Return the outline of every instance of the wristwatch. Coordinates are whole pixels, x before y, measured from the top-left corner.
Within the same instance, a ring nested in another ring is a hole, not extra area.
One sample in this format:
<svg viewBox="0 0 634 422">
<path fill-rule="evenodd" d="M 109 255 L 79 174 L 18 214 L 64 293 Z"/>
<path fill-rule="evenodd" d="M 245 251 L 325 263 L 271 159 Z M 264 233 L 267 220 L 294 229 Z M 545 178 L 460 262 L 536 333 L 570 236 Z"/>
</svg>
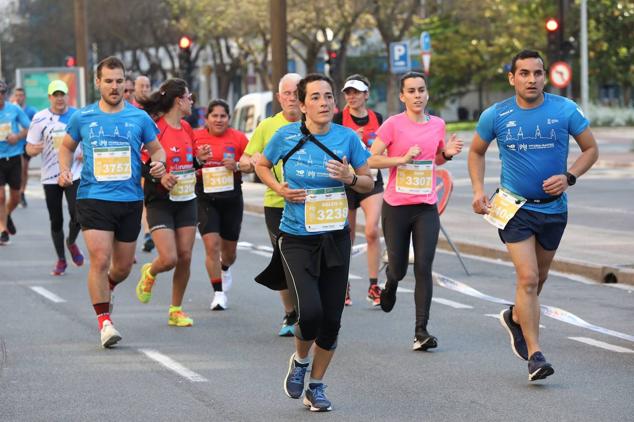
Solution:
<svg viewBox="0 0 634 422">
<path fill-rule="evenodd" d="M 565 174 L 567 180 L 567 184 L 570 186 L 571 186 L 575 185 L 576 181 L 576 176 L 569 172 L 565 172 L 564 174 Z"/>
</svg>

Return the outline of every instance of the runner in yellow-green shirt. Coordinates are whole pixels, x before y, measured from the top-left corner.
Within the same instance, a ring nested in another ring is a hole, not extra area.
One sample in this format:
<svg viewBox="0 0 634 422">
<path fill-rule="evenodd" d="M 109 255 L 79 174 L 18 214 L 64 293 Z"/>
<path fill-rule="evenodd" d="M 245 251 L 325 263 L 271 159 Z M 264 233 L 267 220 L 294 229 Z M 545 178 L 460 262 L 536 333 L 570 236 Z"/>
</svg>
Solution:
<svg viewBox="0 0 634 422">
<path fill-rule="evenodd" d="M 278 129 L 292 122 L 300 121 L 301 115 L 297 94 L 297 85 L 301 78 L 300 74 L 288 73 L 281 78 L 276 96 L 282 107 L 282 111 L 260 122 L 253 134 L 240 160 L 240 170 L 244 173 L 253 172 L 255 165 L 264 149 Z M 280 232 L 279 228 L 284 206 L 284 198 L 267 187 L 264 197 L 264 212 L 267 229 L 273 246 L 275 245 L 275 240 Z M 297 315 L 287 288 L 280 292 L 285 313 L 279 335 L 285 337 L 294 336 L 294 326 L 297 321 Z M 282 164 L 281 160 L 272 169 L 277 181 L 283 183 Z"/>
</svg>

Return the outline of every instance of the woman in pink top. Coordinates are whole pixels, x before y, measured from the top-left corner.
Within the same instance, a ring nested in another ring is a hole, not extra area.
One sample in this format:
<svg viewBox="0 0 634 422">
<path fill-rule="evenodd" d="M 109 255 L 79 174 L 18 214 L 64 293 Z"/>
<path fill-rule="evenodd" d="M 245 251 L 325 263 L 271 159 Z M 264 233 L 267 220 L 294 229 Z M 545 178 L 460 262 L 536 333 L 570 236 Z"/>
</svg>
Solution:
<svg viewBox="0 0 634 422">
<path fill-rule="evenodd" d="M 410 235 L 413 239 L 414 257 L 416 322 L 413 350 L 426 350 L 437 346 L 437 339 L 426 331 L 432 295 L 432 266 L 440 227 L 435 186 L 435 166 L 443 164 L 461 152 L 464 143 L 453 134 L 445 144 L 445 122 L 439 118 L 424 113 L 429 98 L 424 74 L 411 72 L 402 76 L 400 82 L 400 100 L 404 103 L 406 111 L 387 119 L 379 129 L 371 150 L 372 155 L 368 162 L 372 168 L 390 168 L 389 180 L 385 191 L 382 212 L 382 224 L 388 253 L 387 280 L 381 295 L 381 308 L 386 312 L 390 312 L 395 304 L 398 282 L 406 276 L 409 259 Z"/>
</svg>

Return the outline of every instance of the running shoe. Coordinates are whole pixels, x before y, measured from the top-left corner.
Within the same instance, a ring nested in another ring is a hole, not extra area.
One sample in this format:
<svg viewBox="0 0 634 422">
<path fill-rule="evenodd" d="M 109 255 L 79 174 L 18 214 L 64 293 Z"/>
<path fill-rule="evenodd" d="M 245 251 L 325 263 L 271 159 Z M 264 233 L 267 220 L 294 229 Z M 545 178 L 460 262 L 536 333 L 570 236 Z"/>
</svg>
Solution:
<svg viewBox="0 0 634 422">
<path fill-rule="evenodd" d="M 529 375 L 528 377 L 529 381 L 534 381 L 544 379 L 550 375 L 554 374 L 554 369 L 550 363 L 548 363 L 543 355 L 539 350 L 532 355 L 528 361 L 528 371 Z"/>
<path fill-rule="evenodd" d="M 11 216 L 10 213 L 7 217 L 7 225 L 6 225 L 8 233 L 11 235 L 15 235 L 17 231 Z"/>
<path fill-rule="evenodd" d="M 309 388 L 306 389 L 305 396 L 303 401 L 304 405 L 314 412 L 324 412 L 332 410 L 332 406 L 330 401 L 326 398 L 325 391 L 326 385 L 322 383 L 318 383 L 314 384 L 309 384 Z"/>
<path fill-rule="evenodd" d="M 23 191 L 20 195 L 20 206 L 23 208 L 27 208 L 28 204 L 26 200 L 25 194 Z"/>
<path fill-rule="evenodd" d="M 189 317 L 186 313 L 181 310 L 174 310 L 169 312 L 168 325 L 172 326 L 183 327 L 189 327 L 193 326 L 193 319 Z"/>
<path fill-rule="evenodd" d="M 210 306 L 211 311 L 219 311 L 226 310 L 228 307 L 228 303 L 227 296 L 225 292 L 221 292 L 217 291 L 218 292 L 214 292 L 214 296 Z"/>
<path fill-rule="evenodd" d="M 528 352 L 526 343 L 522 331 L 521 326 L 513 321 L 512 317 L 513 305 L 512 305 L 507 309 L 502 310 L 499 315 L 499 320 L 501 324 L 506 330 L 510 336 L 511 348 L 513 352 L 517 357 L 526 361 L 528 360 Z"/>
<path fill-rule="evenodd" d="M 60 276 L 64 275 L 67 268 L 67 264 L 66 260 L 65 260 L 59 259 L 61 260 L 58 260 L 54 268 L 51 273 L 51 275 L 56 276 Z"/>
<path fill-rule="evenodd" d="M 2 231 L 2 232 L 0 235 L 0 245 L 5 245 L 10 244 L 10 237 L 8 232 L 6 231 Z"/>
<path fill-rule="evenodd" d="M 297 321 L 297 315 L 295 311 L 290 314 L 285 314 L 284 318 L 283 318 L 281 327 L 278 335 L 282 337 L 294 337 L 294 326 Z"/>
<path fill-rule="evenodd" d="M 228 267 L 227 271 L 221 271 L 222 287 L 223 292 L 228 292 L 231 288 L 233 283 L 231 269 L 229 268 Z"/>
<path fill-rule="evenodd" d="M 144 235 L 144 244 L 142 250 L 142 251 L 146 252 L 150 252 L 154 249 L 155 245 L 149 233 L 148 233 Z"/>
<path fill-rule="evenodd" d="M 436 348 L 438 344 L 437 342 L 437 338 L 431 335 L 426 331 L 420 331 L 415 335 L 413 347 L 413 351 L 425 351 L 429 349 Z"/>
<path fill-rule="evenodd" d="M 376 306 L 380 306 L 381 300 L 380 296 L 381 294 L 381 288 L 376 284 L 369 286 L 368 293 L 366 300 L 367 299 L 369 303 L 376 307 Z"/>
<path fill-rule="evenodd" d="M 152 289 L 155 282 L 155 278 L 150 275 L 149 271 L 151 267 L 151 263 L 147 263 L 142 266 L 141 271 L 141 275 L 138 283 L 136 288 L 136 292 L 138 300 L 144 304 L 149 302 L 152 296 Z"/>
<path fill-rule="evenodd" d="M 110 348 L 122 339 L 120 334 L 114 327 L 111 321 L 105 320 L 103 324 L 100 334 L 101 338 L 101 343 L 103 348 Z"/>
<path fill-rule="evenodd" d="M 352 305 L 352 301 L 350 295 L 350 285 L 348 282 L 347 287 L 346 294 L 344 304 L 346 306 L 350 306 Z"/>
<path fill-rule="evenodd" d="M 284 390 L 287 396 L 294 399 L 298 399 L 301 397 L 304 390 L 304 380 L 309 364 L 299 364 L 295 359 L 295 352 L 290 356 L 288 370 L 284 383 Z"/>
<path fill-rule="evenodd" d="M 83 254 L 76 244 L 77 243 L 69 244 L 67 242 L 67 247 L 71 255 L 72 260 L 73 264 L 77 267 L 81 267 L 84 263 L 84 256 Z"/>
<path fill-rule="evenodd" d="M 393 308 L 395 304 L 396 300 L 396 295 L 398 284 L 396 283 L 386 283 L 385 287 L 382 290 L 380 294 L 380 303 L 381 309 L 385 312 L 390 312 Z"/>
</svg>

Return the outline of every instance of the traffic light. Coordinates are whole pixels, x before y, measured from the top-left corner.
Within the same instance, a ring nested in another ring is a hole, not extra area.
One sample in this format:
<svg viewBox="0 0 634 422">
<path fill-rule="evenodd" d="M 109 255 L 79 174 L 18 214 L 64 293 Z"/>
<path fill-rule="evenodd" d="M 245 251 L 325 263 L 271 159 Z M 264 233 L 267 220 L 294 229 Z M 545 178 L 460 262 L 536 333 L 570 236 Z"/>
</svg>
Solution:
<svg viewBox="0 0 634 422">
<path fill-rule="evenodd" d="M 188 36 L 184 35 L 179 39 L 178 45 L 179 47 L 179 52 L 178 56 L 179 60 L 179 66 L 181 71 L 182 77 L 187 83 L 191 90 L 192 86 L 192 79 L 193 65 L 191 56 L 191 52 L 192 40 Z"/>
<path fill-rule="evenodd" d="M 551 61 L 555 59 L 559 59 L 561 47 L 560 43 L 561 39 L 561 33 L 562 29 L 559 20 L 551 17 L 552 18 L 547 19 L 545 26 L 547 31 L 548 49 L 548 53 L 550 56 Z"/>
<path fill-rule="evenodd" d="M 337 52 L 334 50 L 332 50 L 328 49 L 327 51 L 326 64 L 333 66 L 336 60 L 337 56 Z"/>
<path fill-rule="evenodd" d="M 76 65 L 76 60 L 74 56 L 66 56 L 64 62 L 65 66 L 68 67 L 75 67 Z"/>
</svg>

